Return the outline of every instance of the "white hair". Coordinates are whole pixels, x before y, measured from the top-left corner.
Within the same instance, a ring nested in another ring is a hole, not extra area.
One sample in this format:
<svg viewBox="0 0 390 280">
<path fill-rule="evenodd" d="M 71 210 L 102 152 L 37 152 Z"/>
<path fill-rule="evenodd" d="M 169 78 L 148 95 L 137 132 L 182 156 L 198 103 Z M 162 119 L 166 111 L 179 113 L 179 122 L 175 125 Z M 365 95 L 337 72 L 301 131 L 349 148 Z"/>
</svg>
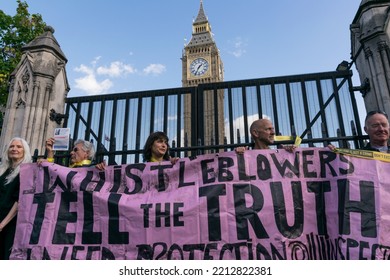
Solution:
<svg viewBox="0 0 390 280">
<path fill-rule="evenodd" d="M 0 167 L 0 176 L 4 174 L 7 170 L 8 169 L 12 167 L 14 168 L 12 172 L 6 177 L 6 184 L 7 184 L 12 181 L 19 174 L 20 170 L 20 165 L 23 163 L 30 163 L 32 162 L 32 158 L 29 145 L 28 144 L 25 140 L 19 137 L 15 137 L 10 140 L 10 141 L 4 148 L 2 156 L 2 161 Z M 13 167 L 11 159 L 9 157 L 9 149 L 13 141 L 16 141 L 14 140 L 20 141 L 22 144 L 24 151 L 24 156 L 22 160 L 17 163 L 17 166 Z"/>
<path fill-rule="evenodd" d="M 86 152 L 88 153 L 88 159 L 92 161 L 94 159 L 95 153 L 95 149 L 93 143 L 90 142 L 85 140 L 79 139 L 74 142 L 74 146 L 81 143 L 82 145 L 82 149 Z"/>
</svg>

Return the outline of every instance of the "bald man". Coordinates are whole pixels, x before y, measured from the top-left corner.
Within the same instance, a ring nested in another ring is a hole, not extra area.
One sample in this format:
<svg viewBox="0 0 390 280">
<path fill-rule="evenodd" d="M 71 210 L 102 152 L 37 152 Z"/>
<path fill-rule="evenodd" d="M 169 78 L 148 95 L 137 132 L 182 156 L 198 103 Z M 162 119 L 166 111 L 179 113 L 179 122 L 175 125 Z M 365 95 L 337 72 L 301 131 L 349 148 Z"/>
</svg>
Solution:
<svg viewBox="0 0 390 280">
<path fill-rule="evenodd" d="M 251 124 L 250 129 L 250 133 L 252 138 L 254 142 L 254 149 L 270 149 L 269 145 L 275 144 L 274 143 L 275 131 L 274 127 L 272 123 L 269 119 L 258 119 Z M 283 148 L 287 151 L 292 152 L 296 149 L 295 145 L 283 145 Z M 244 147 L 236 147 L 236 152 L 240 154 L 244 152 L 248 148 Z"/>
<path fill-rule="evenodd" d="M 273 125 L 271 121 L 267 119 L 260 119 L 253 122 L 250 127 L 250 133 L 254 142 L 254 149 L 270 149 L 269 145 L 272 145 L 274 142 L 275 130 Z"/>
</svg>

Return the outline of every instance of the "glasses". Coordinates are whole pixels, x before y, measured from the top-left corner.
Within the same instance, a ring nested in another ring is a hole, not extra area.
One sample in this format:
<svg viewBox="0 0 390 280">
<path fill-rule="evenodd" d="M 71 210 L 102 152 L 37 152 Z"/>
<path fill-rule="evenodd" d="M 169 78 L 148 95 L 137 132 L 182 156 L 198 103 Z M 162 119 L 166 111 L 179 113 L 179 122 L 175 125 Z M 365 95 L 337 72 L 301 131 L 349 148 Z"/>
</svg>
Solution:
<svg viewBox="0 0 390 280">
<path fill-rule="evenodd" d="M 387 119 L 388 117 L 388 116 L 386 112 L 379 110 L 376 110 L 368 112 L 366 116 L 365 121 L 371 116 L 375 114 L 381 114 L 385 116 Z"/>
</svg>

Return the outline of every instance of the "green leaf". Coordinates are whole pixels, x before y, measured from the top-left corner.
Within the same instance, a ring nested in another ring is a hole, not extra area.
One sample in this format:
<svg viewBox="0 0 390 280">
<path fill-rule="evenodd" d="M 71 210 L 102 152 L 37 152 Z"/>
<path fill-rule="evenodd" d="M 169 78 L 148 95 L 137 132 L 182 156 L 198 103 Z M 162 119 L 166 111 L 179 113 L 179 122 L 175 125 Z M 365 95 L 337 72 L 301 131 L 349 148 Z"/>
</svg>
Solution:
<svg viewBox="0 0 390 280">
<path fill-rule="evenodd" d="M 5 106 L 7 101 L 9 88 L 9 76 L 14 71 L 22 56 L 22 47 L 43 33 L 46 25 L 40 14 L 30 14 L 28 10 L 28 5 L 25 1 L 17 0 L 18 5 L 14 16 L 7 15 L 0 9 L 0 106 Z"/>
</svg>

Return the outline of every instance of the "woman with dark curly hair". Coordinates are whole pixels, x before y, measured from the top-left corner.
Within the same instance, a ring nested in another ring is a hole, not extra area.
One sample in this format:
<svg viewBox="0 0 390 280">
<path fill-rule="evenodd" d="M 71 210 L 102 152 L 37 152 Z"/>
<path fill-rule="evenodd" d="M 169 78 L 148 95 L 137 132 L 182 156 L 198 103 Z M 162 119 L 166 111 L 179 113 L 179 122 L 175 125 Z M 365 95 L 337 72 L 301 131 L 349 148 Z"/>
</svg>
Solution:
<svg viewBox="0 0 390 280">
<path fill-rule="evenodd" d="M 159 131 L 150 134 L 145 143 L 143 153 L 144 161 L 147 162 L 157 162 L 166 161 L 170 159 L 169 152 L 168 136 L 163 132 Z"/>
<path fill-rule="evenodd" d="M 168 141 L 169 141 L 168 137 L 164 132 L 158 131 L 151 134 L 150 134 L 144 145 L 143 153 L 144 161 L 147 162 L 154 162 L 169 161 L 173 164 L 179 159 L 177 158 L 171 158 L 169 154 L 169 146 Z"/>
</svg>

